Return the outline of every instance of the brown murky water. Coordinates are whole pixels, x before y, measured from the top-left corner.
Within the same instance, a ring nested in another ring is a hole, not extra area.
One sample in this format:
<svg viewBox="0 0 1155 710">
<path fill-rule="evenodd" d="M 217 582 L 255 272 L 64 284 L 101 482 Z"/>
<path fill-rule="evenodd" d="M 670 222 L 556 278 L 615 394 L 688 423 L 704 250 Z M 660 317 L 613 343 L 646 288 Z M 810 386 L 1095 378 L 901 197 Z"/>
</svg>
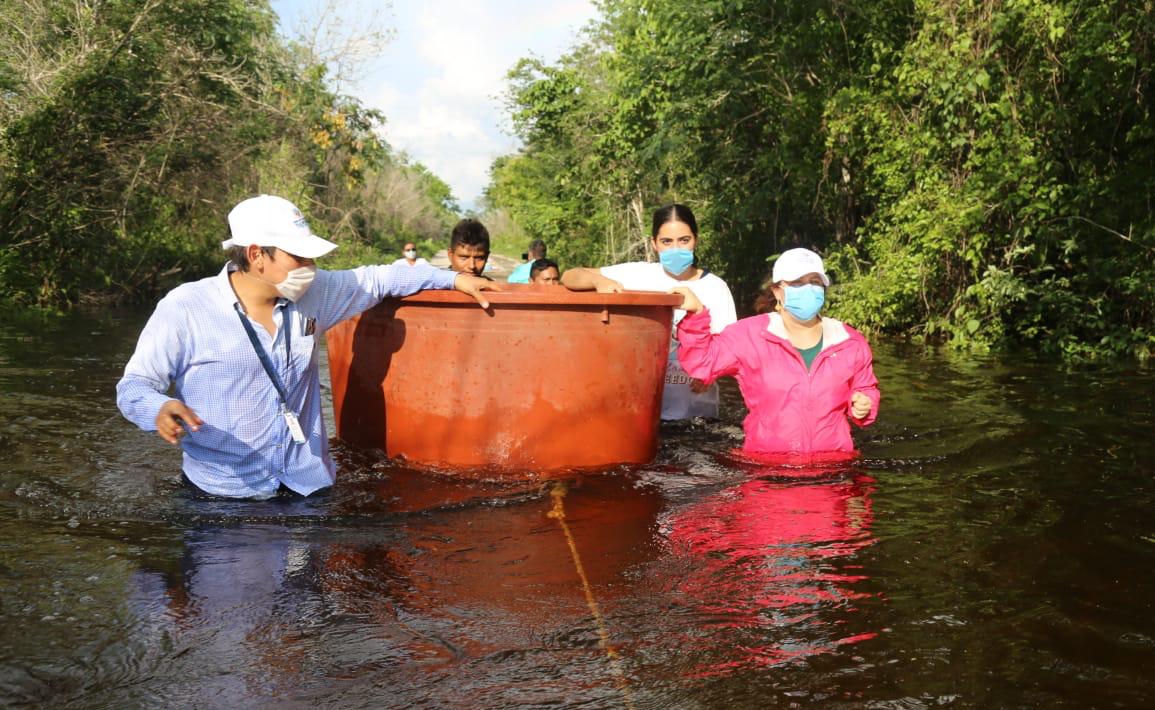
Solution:
<svg viewBox="0 0 1155 710">
<path fill-rule="evenodd" d="M 885 395 L 880 422 L 858 439 L 865 457 L 852 467 L 801 479 L 789 472 L 743 468 L 725 454 L 740 441 L 740 401 L 730 387 L 723 422 L 664 428 L 661 454 L 652 465 L 568 478 L 560 491 L 530 483 L 466 483 L 401 467 L 338 445 L 339 485 L 320 497 L 259 503 L 200 500 L 178 484 L 178 452 L 119 418 L 113 388 L 147 313 L 79 314 L 54 323 L 0 323 L 0 704 L 75 707 L 423 706 L 704 707 L 1155 707 L 1155 382 L 1147 371 L 1070 371 L 1014 358 L 971 358 L 876 344 L 877 369 Z"/>
</svg>

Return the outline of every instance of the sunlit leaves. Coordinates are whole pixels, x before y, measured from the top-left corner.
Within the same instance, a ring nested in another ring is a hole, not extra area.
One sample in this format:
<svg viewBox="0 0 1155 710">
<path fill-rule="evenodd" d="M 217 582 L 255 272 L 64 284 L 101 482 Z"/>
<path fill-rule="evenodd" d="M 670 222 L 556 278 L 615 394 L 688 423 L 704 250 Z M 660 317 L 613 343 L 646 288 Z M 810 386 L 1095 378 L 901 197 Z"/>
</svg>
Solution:
<svg viewBox="0 0 1155 710">
<path fill-rule="evenodd" d="M 768 257 L 799 244 L 823 250 L 839 277 L 830 297 L 833 312 L 864 328 L 979 348 L 1021 344 L 1069 357 L 1114 356 L 1150 357 L 1155 322 L 1155 209 L 1155 122 L 1151 113 L 1155 12 L 1152 2 L 1052 0 L 939 0 L 844 2 L 604 0 L 602 22 L 557 66 L 525 62 L 513 76 L 513 105 L 526 147 L 521 155 L 495 166 L 491 198 L 535 234 L 562 239 L 570 253 L 604 263 L 621 251 L 606 247 L 612 240 L 645 241 L 645 221 L 628 217 L 675 197 L 694 206 L 703 229 L 702 256 L 734 286 L 742 304 L 762 279 Z"/>
</svg>

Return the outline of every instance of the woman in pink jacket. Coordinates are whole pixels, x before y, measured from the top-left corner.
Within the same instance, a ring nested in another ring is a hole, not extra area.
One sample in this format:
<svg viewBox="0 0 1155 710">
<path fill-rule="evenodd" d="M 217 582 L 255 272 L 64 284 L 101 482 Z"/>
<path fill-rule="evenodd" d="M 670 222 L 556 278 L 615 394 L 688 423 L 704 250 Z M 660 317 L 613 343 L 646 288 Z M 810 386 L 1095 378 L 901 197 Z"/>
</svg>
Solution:
<svg viewBox="0 0 1155 710">
<path fill-rule="evenodd" d="M 760 302 L 769 312 L 740 320 L 717 334 L 710 334 L 710 313 L 687 288 L 674 288 L 684 297 L 683 308 L 689 315 L 678 324 L 679 360 L 689 376 L 709 382 L 721 376 L 735 375 L 749 412 L 744 423 L 746 439 L 742 452 L 761 462 L 805 465 L 851 459 L 857 454 L 851 438 L 849 421 L 865 427 L 875 420 L 880 394 L 872 366 L 872 352 L 862 335 L 840 321 L 819 316 L 830 281 L 818 254 L 806 249 L 791 249 L 782 254 L 774 264 L 770 286 Z"/>
</svg>

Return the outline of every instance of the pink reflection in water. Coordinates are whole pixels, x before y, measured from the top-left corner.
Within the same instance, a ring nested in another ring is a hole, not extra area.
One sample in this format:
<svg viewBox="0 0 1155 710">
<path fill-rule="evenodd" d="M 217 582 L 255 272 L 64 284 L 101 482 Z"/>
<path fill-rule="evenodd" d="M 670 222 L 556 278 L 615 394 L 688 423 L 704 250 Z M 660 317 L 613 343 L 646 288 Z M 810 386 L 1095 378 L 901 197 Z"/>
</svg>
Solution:
<svg viewBox="0 0 1155 710">
<path fill-rule="evenodd" d="M 785 663 L 874 637 L 874 632 L 847 633 L 848 616 L 855 612 L 855 601 L 868 595 L 853 588 L 866 578 L 854 558 L 860 549 L 872 544 L 870 494 L 874 480 L 862 475 L 814 483 L 816 472 L 774 471 L 775 478 L 753 478 L 672 514 L 664 523 L 676 555 L 684 558 L 688 572 L 674 590 L 699 622 L 688 634 L 687 648 L 704 655 L 699 674 L 711 675 L 741 668 Z M 782 480 L 793 476 L 804 480 Z"/>
</svg>

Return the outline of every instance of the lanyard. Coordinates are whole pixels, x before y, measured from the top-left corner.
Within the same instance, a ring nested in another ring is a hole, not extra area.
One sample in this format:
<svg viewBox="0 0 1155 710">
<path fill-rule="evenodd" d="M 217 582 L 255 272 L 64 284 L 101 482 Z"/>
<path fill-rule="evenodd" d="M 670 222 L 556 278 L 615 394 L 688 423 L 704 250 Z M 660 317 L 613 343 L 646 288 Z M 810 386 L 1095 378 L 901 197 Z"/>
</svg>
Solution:
<svg viewBox="0 0 1155 710">
<path fill-rule="evenodd" d="M 247 317 L 243 312 L 240 305 L 236 304 L 236 311 L 260 361 L 269 378 L 280 396 L 283 408 L 288 406 L 286 391 L 273 367 L 268 355 L 260 343 L 257 335 Z M 291 355 L 291 324 L 285 324 L 289 319 L 288 314 L 283 314 L 282 327 L 285 335 L 286 353 L 286 365 L 289 366 Z"/>
</svg>

